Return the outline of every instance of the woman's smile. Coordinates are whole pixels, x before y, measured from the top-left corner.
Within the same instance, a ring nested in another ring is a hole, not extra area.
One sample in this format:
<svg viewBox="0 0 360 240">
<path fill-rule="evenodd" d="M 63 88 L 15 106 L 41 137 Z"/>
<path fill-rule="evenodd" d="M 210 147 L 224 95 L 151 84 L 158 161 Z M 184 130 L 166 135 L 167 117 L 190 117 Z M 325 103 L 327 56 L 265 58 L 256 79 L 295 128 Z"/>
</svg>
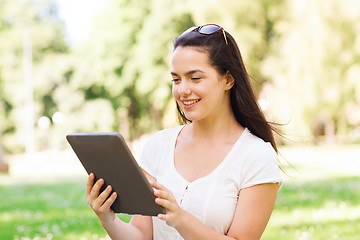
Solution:
<svg viewBox="0 0 360 240">
<path fill-rule="evenodd" d="M 188 110 L 189 109 L 193 108 L 200 100 L 201 99 L 195 99 L 191 100 L 182 100 L 184 109 Z"/>
</svg>

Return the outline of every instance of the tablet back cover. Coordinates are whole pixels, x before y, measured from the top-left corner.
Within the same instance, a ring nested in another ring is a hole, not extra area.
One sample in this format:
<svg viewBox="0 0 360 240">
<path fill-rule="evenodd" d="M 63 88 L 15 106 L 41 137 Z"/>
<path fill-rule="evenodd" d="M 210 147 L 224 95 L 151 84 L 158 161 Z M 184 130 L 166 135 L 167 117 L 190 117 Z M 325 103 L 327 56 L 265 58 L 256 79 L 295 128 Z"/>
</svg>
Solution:
<svg viewBox="0 0 360 240">
<path fill-rule="evenodd" d="M 116 213 L 140 214 L 142 215 L 155 216 L 160 213 L 164 213 L 165 209 L 155 203 L 155 198 L 152 188 L 148 182 L 126 144 L 122 136 L 118 133 L 76 133 L 65 136 L 88 174 L 94 173 L 96 180 L 102 178 L 106 181 L 101 190 L 102 192 L 107 185 L 111 185 L 113 189 L 117 194 L 117 198 L 111 207 Z"/>
</svg>

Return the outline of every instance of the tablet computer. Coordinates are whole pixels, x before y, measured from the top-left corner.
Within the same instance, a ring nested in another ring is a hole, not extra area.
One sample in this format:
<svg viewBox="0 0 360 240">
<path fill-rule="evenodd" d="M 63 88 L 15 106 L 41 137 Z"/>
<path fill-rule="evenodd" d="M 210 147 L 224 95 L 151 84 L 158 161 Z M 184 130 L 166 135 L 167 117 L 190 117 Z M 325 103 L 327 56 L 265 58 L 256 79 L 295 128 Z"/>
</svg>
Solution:
<svg viewBox="0 0 360 240">
<path fill-rule="evenodd" d="M 155 197 L 152 188 L 141 169 L 134 158 L 124 139 L 121 134 L 115 132 L 113 133 L 74 133 L 66 135 L 67 140 L 76 154 L 88 174 L 95 173 L 95 181 L 103 177 L 105 182 L 101 190 L 102 192 L 107 185 L 111 185 L 113 190 L 117 193 L 117 197 L 111 207 L 116 213 L 138 214 L 152 216 L 156 216 L 160 213 L 165 213 L 166 209 L 155 203 Z"/>
</svg>

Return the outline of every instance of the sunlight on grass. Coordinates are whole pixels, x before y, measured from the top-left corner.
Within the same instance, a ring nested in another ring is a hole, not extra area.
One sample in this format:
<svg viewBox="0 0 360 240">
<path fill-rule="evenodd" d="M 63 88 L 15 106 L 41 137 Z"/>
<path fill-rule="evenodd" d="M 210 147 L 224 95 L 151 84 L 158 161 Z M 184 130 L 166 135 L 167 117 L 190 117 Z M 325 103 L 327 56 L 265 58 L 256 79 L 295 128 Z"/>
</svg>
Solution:
<svg viewBox="0 0 360 240">
<path fill-rule="evenodd" d="M 285 166 L 284 185 L 279 193 L 275 209 L 262 239 L 272 240 L 285 239 L 298 239 L 302 240 L 325 239 L 342 239 L 359 240 L 360 218 L 360 150 L 359 146 L 336 146 L 326 147 L 322 146 L 320 147 L 285 147 L 281 150 L 285 157 L 296 169 L 289 166 Z"/>
<path fill-rule="evenodd" d="M 268 226 L 262 238 L 264 240 L 295 239 L 301 240 L 336 239 L 359 240 L 360 216 L 360 154 L 359 147 L 348 148 L 350 147 L 314 148 L 307 147 L 303 148 L 285 148 L 281 150 L 285 156 L 297 169 L 285 166 L 284 185 L 279 193 L 276 205 Z M 100 224 L 96 216 L 86 202 L 85 193 L 86 176 L 71 178 L 60 178 L 50 181 L 45 178 L 41 181 L 27 181 L 27 178 L 14 181 L 1 181 L 12 176 L 0 177 L 0 239 L 13 240 L 97 240 L 106 239 L 106 233 Z M 118 214 L 120 218 L 127 223 L 132 216 L 124 214 Z"/>
<path fill-rule="evenodd" d="M 322 182 L 315 184 L 311 182 L 302 185 L 291 183 L 285 185 L 282 194 L 280 193 L 274 213 L 262 239 L 355 239 L 359 239 L 360 219 L 360 190 L 359 192 L 360 179 L 356 177 L 326 179 Z"/>
<path fill-rule="evenodd" d="M 84 182 L 78 182 L 76 183 L 59 183 L 47 185 L 45 184 L 21 184 L 9 186 L 0 186 L 0 192 L 2 197 L 0 201 L 0 225 L 1 239 L 62 239 L 67 240 L 80 239 L 103 239 L 107 236 L 95 215 L 87 204 L 84 194 Z M 129 221 L 129 216 L 124 214 L 118 215 L 125 221 Z"/>
</svg>

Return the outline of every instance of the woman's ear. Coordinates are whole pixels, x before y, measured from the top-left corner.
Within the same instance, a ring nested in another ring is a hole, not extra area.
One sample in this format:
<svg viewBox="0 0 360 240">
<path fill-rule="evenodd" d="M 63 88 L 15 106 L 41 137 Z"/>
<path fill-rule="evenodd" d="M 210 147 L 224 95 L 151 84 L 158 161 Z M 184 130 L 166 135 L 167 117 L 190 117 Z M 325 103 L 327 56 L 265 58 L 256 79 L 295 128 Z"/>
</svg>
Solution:
<svg viewBox="0 0 360 240">
<path fill-rule="evenodd" d="M 228 70 L 225 75 L 226 84 L 225 86 L 225 90 L 230 90 L 233 86 L 235 82 L 234 78 L 233 77 Z"/>
</svg>

